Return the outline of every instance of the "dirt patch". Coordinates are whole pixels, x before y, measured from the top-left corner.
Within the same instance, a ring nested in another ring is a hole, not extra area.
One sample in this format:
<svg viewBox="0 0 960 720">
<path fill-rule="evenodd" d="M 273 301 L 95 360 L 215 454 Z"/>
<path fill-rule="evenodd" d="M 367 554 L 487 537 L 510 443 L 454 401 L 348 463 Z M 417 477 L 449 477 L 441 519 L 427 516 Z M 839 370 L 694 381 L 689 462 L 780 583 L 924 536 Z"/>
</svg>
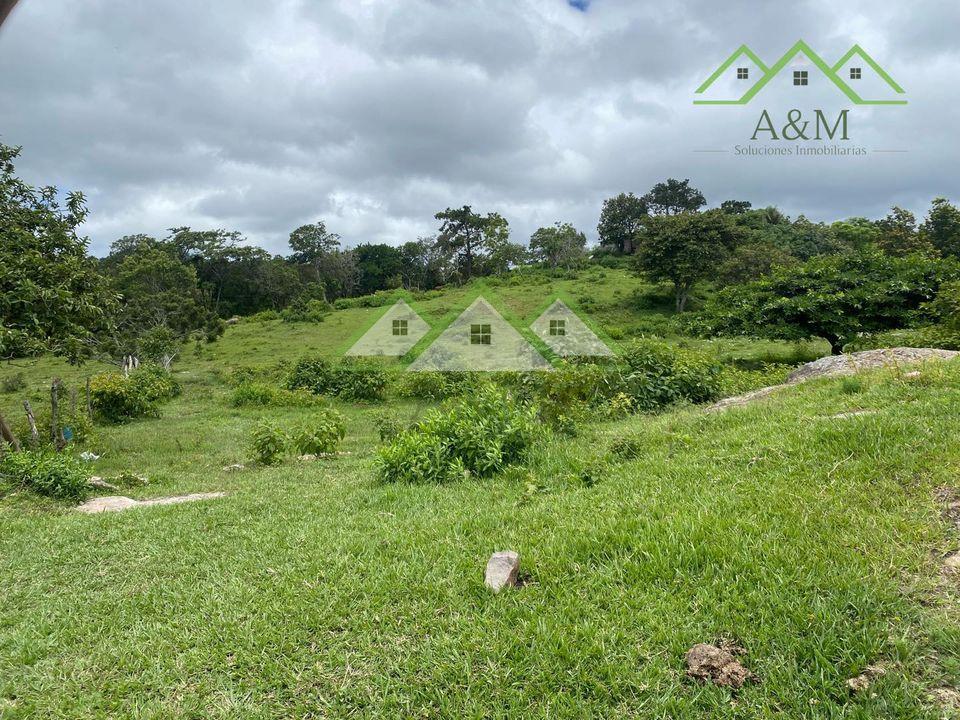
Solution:
<svg viewBox="0 0 960 720">
<path fill-rule="evenodd" d="M 735 689 L 740 688 L 745 682 L 756 679 L 755 675 L 740 663 L 734 655 L 745 655 L 745 650 L 735 645 L 725 645 L 721 647 L 704 643 L 700 643 L 689 649 L 685 655 L 688 676 L 703 681 L 708 681 L 720 686 L 731 687 Z"/>
<path fill-rule="evenodd" d="M 868 689 L 876 678 L 880 677 L 886 674 L 886 670 L 882 666 L 876 665 L 874 666 L 868 666 L 861 674 L 846 681 L 847 687 L 854 693 L 862 692 Z"/>
</svg>

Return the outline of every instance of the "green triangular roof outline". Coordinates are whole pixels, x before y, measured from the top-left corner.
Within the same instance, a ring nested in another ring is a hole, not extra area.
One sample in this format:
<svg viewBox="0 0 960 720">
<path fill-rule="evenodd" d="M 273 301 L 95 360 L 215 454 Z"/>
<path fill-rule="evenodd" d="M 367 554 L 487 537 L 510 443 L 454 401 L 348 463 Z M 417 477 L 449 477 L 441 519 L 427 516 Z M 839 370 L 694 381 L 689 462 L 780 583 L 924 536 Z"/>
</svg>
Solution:
<svg viewBox="0 0 960 720">
<path fill-rule="evenodd" d="M 404 288 L 400 288 L 389 291 L 390 296 L 393 301 L 382 305 L 370 308 L 349 308 L 366 310 L 370 311 L 362 323 L 356 326 L 351 334 L 342 342 L 337 345 L 335 355 L 339 357 L 367 357 L 365 356 L 347 356 L 346 353 L 387 313 L 400 301 L 405 302 L 415 314 L 419 316 L 432 330 L 433 326 L 424 318 L 424 312 L 417 308 L 412 293 Z M 405 357 L 405 356 L 370 356 L 370 358 L 381 360 L 390 360 Z"/>
<path fill-rule="evenodd" d="M 737 100 L 694 100 L 693 104 L 708 105 L 745 105 L 763 89 L 797 54 L 802 53 L 856 105 L 907 105 L 907 100 L 864 100 L 845 82 L 836 74 L 835 69 L 831 67 L 808 45 L 802 40 L 798 40 L 779 60 L 766 71 L 762 77 Z M 743 45 L 701 87 L 696 92 L 701 92 L 727 68 L 740 55 L 740 50 L 748 47 Z M 893 82 L 891 78 L 860 48 L 861 54 L 871 67 Z M 860 46 L 855 45 L 847 55 L 852 56 Z M 840 65 L 847 60 L 847 56 L 837 64 Z M 900 88 L 894 82 L 894 89 Z M 756 55 L 751 53 L 751 59 Z"/>
<path fill-rule="evenodd" d="M 696 94 L 701 94 L 714 83 L 741 55 L 746 54 L 750 60 L 759 67 L 764 74 L 768 73 L 769 69 L 763 61 L 744 43 L 732 53 L 714 72 L 709 78 L 696 89 Z"/>
<path fill-rule="evenodd" d="M 468 290 L 451 309 L 430 325 L 430 331 L 400 359 L 410 362 L 414 361 L 458 318 L 472 305 L 477 298 L 482 296 L 500 316 L 528 341 L 551 364 L 559 358 L 543 340 L 528 328 L 529 323 L 512 311 L 500 295 L 483 278 L 477 278 L 472 281 Z"/>
<path fill-rule="evenodd" d="M 585 312 L 580 305 L 567 291 L 556 289 L 548 297 L 546 301 L 538 306 L 536 310 L 522 320 L 528 329 L 549 309 L 558 301 L 564 305 L 580 319 L 594 335 L 610 349 L 614 356 L 621 355 L 620 345 L 611 338 L 603 327 L 593 320 L 590 314 Z M 531 333 L 550 354 L 550 357 L 563 360 L 562 356 L 557 355 L 532 329 Z"/>
<path fill-rule="evenodd" d="M 371 358 L 400 358 L 413 348 L 420 339 L 416 340 L 402 352 L 382 352 L 374 353 L 354 352 L 367 336 L 371 334 L 381 321 L 399 308 L 403 312 L 411 314 L 415 320 L 411 321 L 421 323 L 423 328 L 421 337 L 430 332 L 430 326 L 405 297 L 399 297 L 390 305 L 384 306 L 381 312 L 374 313 L 374 318 L 365 323 L 363 333 L 354 332 L 352 336 L 353 341 L 343 353 L 344 357 Z"/>
<path fill-rule="evenodd" d="M 854 44 L 842 58 L 834 65 L 832 69 L 835 73 L 840 70 L 847 61 L 855 55 L 859 56 L 896 92 L 903 95 L 906 91 L 897 83 L 892 78 L 859 44 Z"/>
</svg>

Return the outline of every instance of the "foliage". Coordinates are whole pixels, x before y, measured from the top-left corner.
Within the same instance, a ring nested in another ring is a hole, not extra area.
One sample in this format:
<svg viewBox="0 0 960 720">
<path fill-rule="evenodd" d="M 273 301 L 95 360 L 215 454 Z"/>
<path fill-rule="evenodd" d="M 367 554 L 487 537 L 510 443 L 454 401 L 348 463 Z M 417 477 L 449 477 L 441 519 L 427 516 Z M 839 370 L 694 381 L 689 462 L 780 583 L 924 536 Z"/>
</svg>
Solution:
<svg viewBox="0 0 960 720">
<path fill-rule="evenodd" d="M 83 498 L 87 492 L 87 472 L 78 460 L 64 453 L 59 453 L 48 450 L 25 450 L 18 452 L 9 452 L 0 459 L 0 476 L 10 483 L 26 487 L 42 495 L 61 499 L 76 500 Z"/>
<path fill-rule="evenodd" d="M 488 385 L 472 396 L 458 400 L 442 409 L 434 409 L 412 429 L 402 433 L 393 441 L 379 449 L 377 456 L 377 474 L 383 482 L 428 483 L 445 482 L 469 474 L 481 477 L 489 476 L 522 459 L 536 436 L 536 426 L 531 408 L 523 407 L 509 392 Z"/>
<path fill-rule="evenodd" d="M 424 371 L 420 372 L 403 372 L 394 384 L 394 391 L 400 398 L 413 398 L 431 400 L 440 400 L 462 394 L 475 385 L 475 379 L 472 374 L 464 372 Z"/>
<path fill-rule="evenodd" d="M 687 213 L 651 218 L 645 223 L 637 254 L 637 267 L 653 281 L 670 281 L 674 284 L 676 312 L 681 312 L 685 309 L 691 289 L 696 282 L 714 274 L 718 265 L 725 259 L 736 244 L 740 232 L 727 214 L 715 210 L 702 213 Z"/>
<path fill-rule="evenodd" d="M 879 231 L 876 243 L 886 254 L 897 257 L 903 257 L 915 253 L 932 254 L 934 249 L 929 238 L 923 234 L 917 232 L 917 225 L 915 215 L 908 210 L 894 206 L 886 217 L 876 224 Z"/>
<path fill-rule="evenodd" d="M 27 383 L 25 375 L 22 371 L 6 377 L 0 382 L 0 390 L 4 393 L 12 393 L 20 391 L 27 387 Z"/>
<path fill-rule="evenodd" d="M 290 444 L 290 440 L 284 432 L 274 425 L 263 420 L 254 429 L 251 435 L 250 454 L 253 459 L 263 465 L 273 465 L 279 462 Z"/>
<path fill-rule="evenodd" d="M 769 242 L 744 243 L 735 248 L 716 270 L 716 281 L 722 285 L 730 285 L 743 284 L 769 274 L 776 267 L 790 267 L 798 263 L 796 258 L 783 249 Z"/>
<path fill-rule="evenodd" d="M 323 322 L 332 309 L 332 306 L 324 300 L 315 299 L 311 299 L 304 302 L 296 302 L 289 307 L 284 309 L 280 314 L 280 318 L 285 322 L 289 323 L 294 322 L 312 322 L 316 323 Z"/>
<path fill-rule="evenodd" d="M 941 283 L 957 277 L 960 271 L 955 263 L 917 255 L 895 259 L 875 250 L 867 249 L 856 253 L 816 258 L 793 268 L 781 268 L 768 277 L 743 285 L 724 289 L 709 302 L 700 321 L 701 332 L 717 335 L 746 335 L 793 340 L 821 337 L 829 342 L 834 353 L 840 353 L 844 345 L 863 333 L 871 333 L 916 324 L 924 317 L 923 306 L 933 299 Z"/>
<path fill-rule="evenodd" d="M 746 393 L 759 388 L 785 383 L 787 377 L 792 370 L 793 366 L 781 363 L 770 363 L 755 369 L 746 369 L 728 364 L 723 366 L 719 382 L 720 388 L 718 393 L 719 397 L 729 397 Z"/>
<path fill-rule="evenodd" d="M 449 208 L 436 214 L 435 218 L 441 222 L 436 244 L 437 249 L 454 256 L 461 276 L 468 280 L 474 275 L 474 271 L 498 245 L 505 243 L 509 233 L 508 222 L 498 213 L 488 213 L 485 217 L 473 211 L 471 206 L 466 205 L 460 208 Z"/>
<path fill-rule="evenodd" d="M 38 434 L 37 442 L 33 443 L 30 425 L 25 413 L 18 415 L 16 420 L 12 422 L 14 432 L 21 442 L 32 449 L 43 448 L 55 449 L 52 434 L 52 426 L 51 411 L 48 403 L 33 408 Z M 71 409 L 67 403 L 61 402 L 58 412 L 58 424 L 60 428 L 69 428 L 71 436 L 68 445 L 84 445 L 89 443 L 93 436 L 94 429 L 93 424 L 83 408 Z M 61 385 L 61 398 L 65 388 Z"/>
<path fill-rule="evenodd" d="M 319 400 L 316 396 L 306 390 L 291 390 L 263 382 L 245 381 L 236 386 L 231 395 L 231 405 L 235 407 L 309 407 L 317 405 Z"/>
<path fill-rule="evenodd" d="M 599 235 L 601 248 L 612 252 L 630 255 L 634 249 L 634 240 L 648 214 L 647 202 L 631 193 L 622 193 L 604 201 L 597 230 Z"/>
<path fill-rule="evenodd" d="M 52 187 L 34 188 L 14 176 L 14 161 L 20 150 L 0 144 L 0 303 L 0 358 L 22 357 L 50 352 L 77 364 L 93 353 L 99 338 L 110 331 L 116 299 L 97 270 L 95 261 L 87 255 L 87 240 L 77 236 L 77 229 L 87 216 L 84 198 L 78 191 L 66 194 L 65 208 L 59 205 L 57 188 Z"/>
<path fill-rule="evenodd" d="M 312 417 L 301 425 L 292 436 L 293 446 L 302 454 L 330 454 L 336 452 L 340 443 L 345 435 L 345 419 L 341 414 L 333 410 L 328 410 L 323 413 Z"/>
<path fill-rule="evenodd" d="M 569 268 L 580 263 L 584 257 L 584 250 L 586 243 L 586 236 L 571 224 L 558 222 L 552 227 L 541 227 L 532 234 L 529 246 L 534 259 L 552 268 L 556 268 L 561 265 Z"/>
<path fill-rule="evenodd" d="M 960 258 L 960 209 L 953 205 L 944 197 L 934 199 L 928 214 L 920 228 L 920 232 L 928 242 L 944 256 L 950 256 Z"/>
<path fill-rule="evenodd" d="M 674 215 L 684 213 L 695 213 L 707 203 L 701 191 L 691 186 L 688 178 L 681 181 L 671 178 L 664 182 L 658 183 L 642 198 L 651 215 Z"/>
<path fill-rule="evenodd" d="M 179 394 L 180 388 L 169 372 L 158 366 L 150 364 L 144 364 L 126 376 L 120 373 L 105 373 L 92 376 L 90 385 L 92 406 L 98 417 L 109 423 L 117 423 L 136 418 L 159 415 L 159 404 Z"/>
<path fill-rule="evenodd" d="M 347 400 L 383 400 L 387 383 L 387 377 L 383 368 L 371 362 L 344 360 L 334 364 L 322 357 L 303 357 L 294 366 L 287 381 L 287 387 L 292 390 L 305 389 L 317 395 L 335 395 Z"/>
<path fill-rule="evenodd" d="M 138 342 L 138 353 L 140 358 L 154 363 L 158 363 L 167 368 L 179 351 L 180 345 L 180 340 L 174 332 L 166 325 L 158 325 L 140 335 Z"/>
<path fill-rule="evenodd" d="M 391 415 L 381 414 L 376 417 L 375 422 L 381 442 L 391 441 L 400 435 L 404 428 L 404 424 L 396 417 Z"/>
<path fill-rule="evenodd" d="M 659 341 L 641 339 L 626 346 L 622 359 L 625 366 L 623 382 L 627 393 L 632 397 L 636 408 L 642 411 L 653 411 L 678 402 L 705 403 L 717 399 L 720 393 L 722 368 L 718 360 L 704 352 L 672 346 Z"/>
</svg>

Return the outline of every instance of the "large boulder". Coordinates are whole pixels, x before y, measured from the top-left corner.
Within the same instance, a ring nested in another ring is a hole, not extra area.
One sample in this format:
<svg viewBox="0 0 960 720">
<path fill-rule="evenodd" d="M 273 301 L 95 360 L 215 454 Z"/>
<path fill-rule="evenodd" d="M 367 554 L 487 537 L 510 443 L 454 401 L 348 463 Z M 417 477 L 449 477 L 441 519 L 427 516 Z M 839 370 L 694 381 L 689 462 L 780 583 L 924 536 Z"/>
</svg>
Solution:
<svg viewBox="0 0 960 720">
<path fill-rule="evenodd" d="M 932 359 L 950 359 L 960 356 L 960 352 L 940 349 L 899 347 L 894 348 L 869 350 L 841 355 L 828 356 L 801 366 L 792 372 L 787 379 L 787 383 L 797 383 L 816 378 L 844 375 L 851 375 L 863 370 L 878 368 L 913 364 Z"/>
</svg>

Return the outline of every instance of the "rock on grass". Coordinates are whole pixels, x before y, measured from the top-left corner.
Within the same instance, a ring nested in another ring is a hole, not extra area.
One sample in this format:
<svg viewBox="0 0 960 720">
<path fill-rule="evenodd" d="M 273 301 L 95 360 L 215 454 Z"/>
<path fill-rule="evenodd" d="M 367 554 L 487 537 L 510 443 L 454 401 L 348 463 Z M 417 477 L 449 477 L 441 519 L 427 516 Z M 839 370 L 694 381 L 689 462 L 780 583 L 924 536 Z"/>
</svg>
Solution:
<svg viewBox="0 0 960 720">
<path fill-rule="evenodd" d="M 488 561 L 485 574 L 485 585 L 496 594 L 506 587 L 515 587 L 518 582 L 518 578 L 520 561 L 518 553 L 511 551 L 494 552 Z"/>
<path fill-rule="evenodd" d="M 739 688 L 747 681 L 755 679 L 755 675 L 734 658 L 734 654 L 743 654 L 743 649 L 735 646 L 719 647 L 709 644 L 701 643 L 695 645 L 686 652 L 685 657 L 687 665 L 687 675 L 698 680 L 708 681 L 720 686 Z"/>
</svg>

